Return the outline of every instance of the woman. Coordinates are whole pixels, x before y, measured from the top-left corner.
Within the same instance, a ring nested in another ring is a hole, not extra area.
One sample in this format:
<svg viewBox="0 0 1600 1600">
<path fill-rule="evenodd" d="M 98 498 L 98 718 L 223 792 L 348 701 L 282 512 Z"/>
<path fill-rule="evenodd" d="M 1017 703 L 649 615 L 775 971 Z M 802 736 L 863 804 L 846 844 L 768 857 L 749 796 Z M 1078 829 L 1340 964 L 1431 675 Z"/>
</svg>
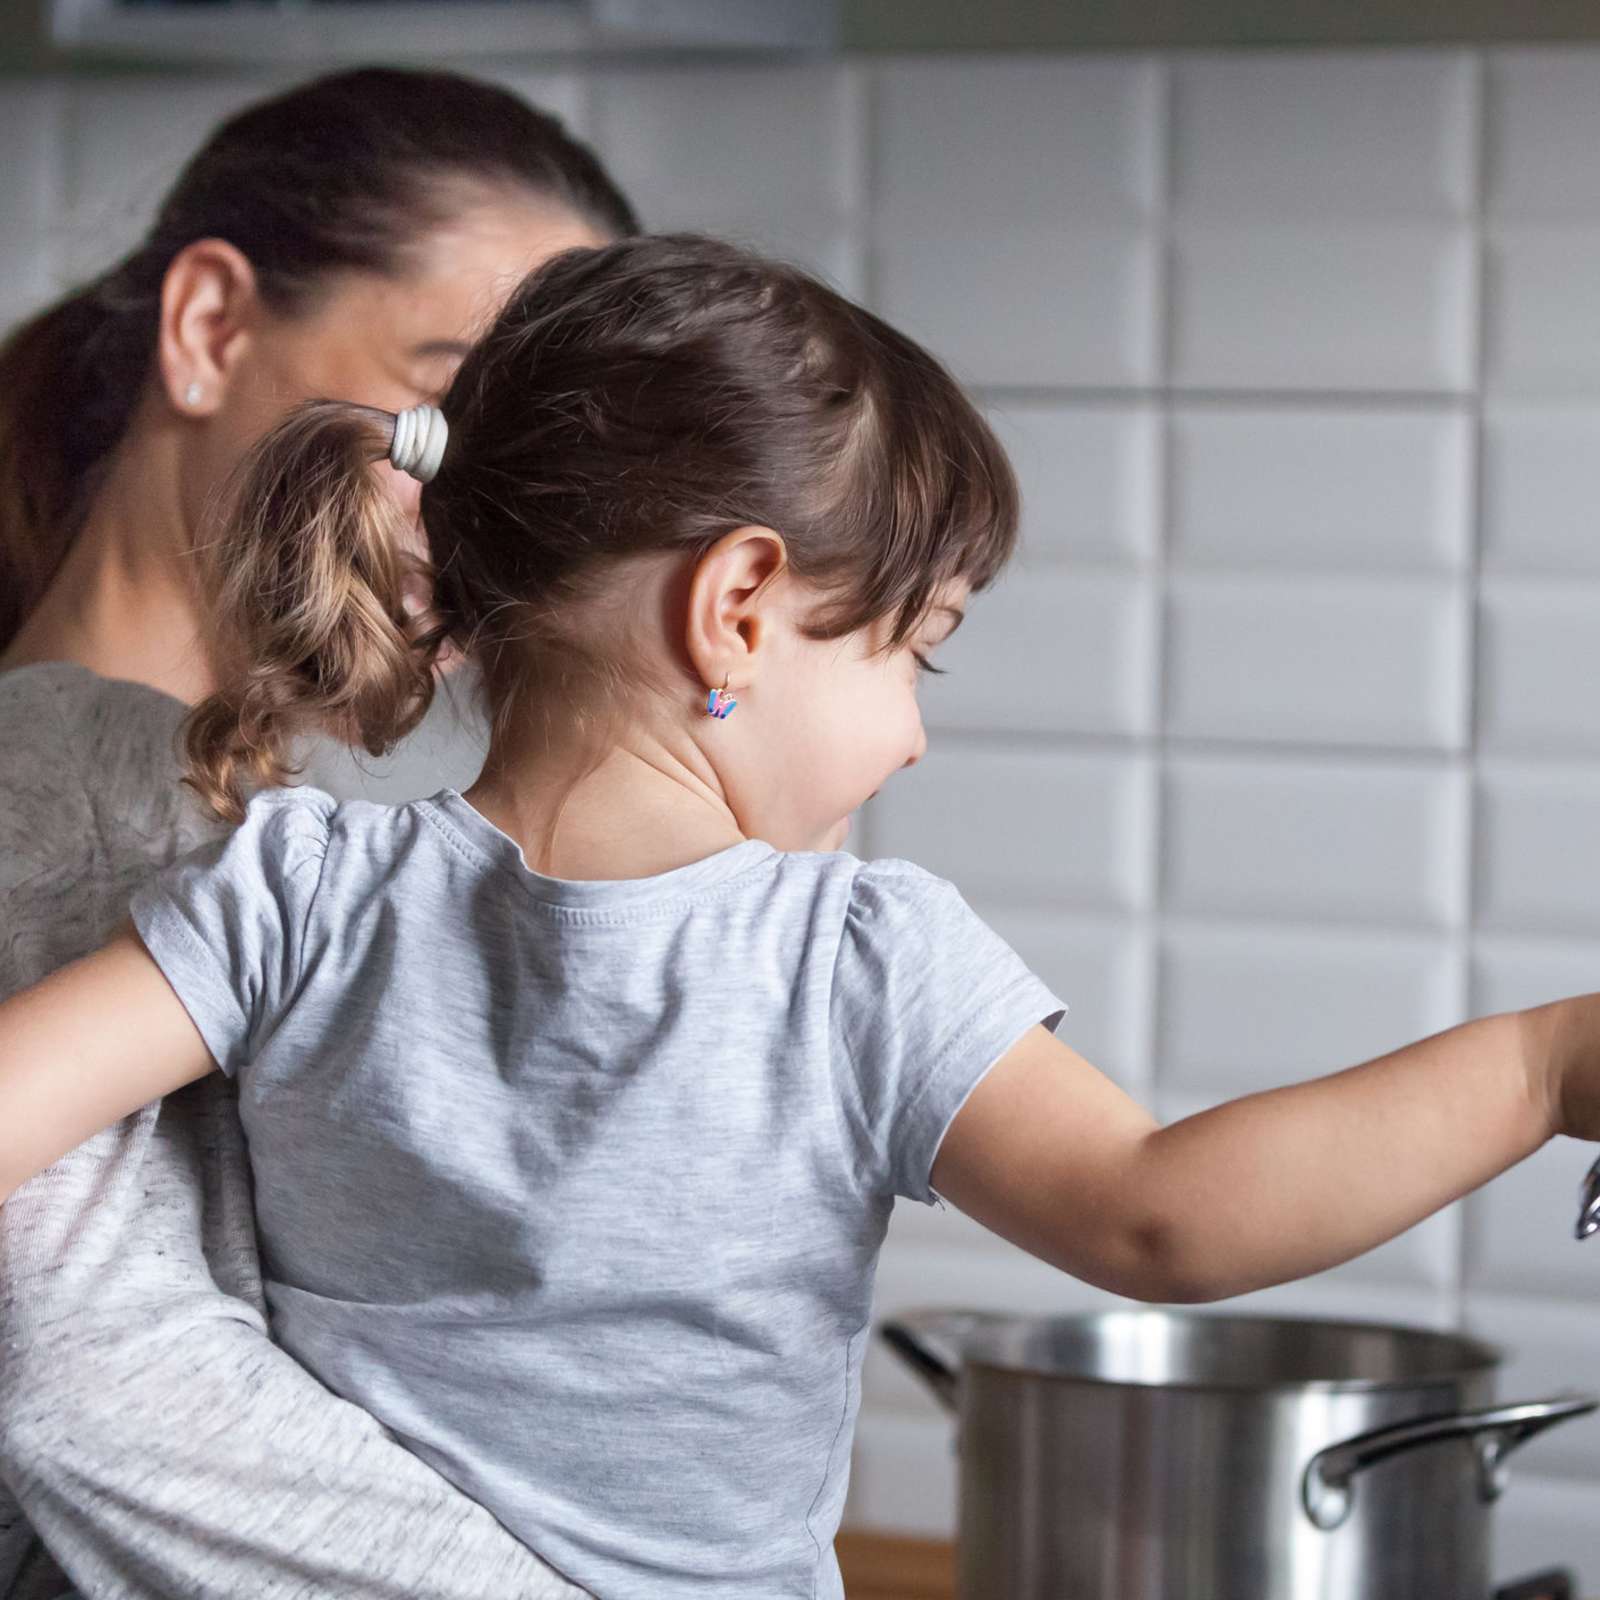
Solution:
<svg viewBox="0 0 1600 1600">
<path fill-rule="evenodd" d="M 248 109 L 221 127 L 183 172 L 143 245 L 105 276 L 19 328 L 0 352 L 0 995 L 22 987 L 102 941 L 145 876 L 201 841 L 212 825 L 178 782 L 173 736 L 187 707 L 207 695 L 229 646 L 207 617 L 206 522 L 244 449 L 299 399 L 331 395 L 396 409 L 438 394 L 477 329 L 525 272 L 557 251 L 637 231 L 635 215 L 588 150 L 510 94 L 451 74 L 366 70 L 327 77 Z M 0 1217 L 0 1597 L 178 1596 L 537 1597 L 580 1594 L 360 1412 L 326 1392 L 266 1337 L 250 1197 L 234 1105 L 221 1080 L 132 1117 L 24 1187 Z"/>
</svg>

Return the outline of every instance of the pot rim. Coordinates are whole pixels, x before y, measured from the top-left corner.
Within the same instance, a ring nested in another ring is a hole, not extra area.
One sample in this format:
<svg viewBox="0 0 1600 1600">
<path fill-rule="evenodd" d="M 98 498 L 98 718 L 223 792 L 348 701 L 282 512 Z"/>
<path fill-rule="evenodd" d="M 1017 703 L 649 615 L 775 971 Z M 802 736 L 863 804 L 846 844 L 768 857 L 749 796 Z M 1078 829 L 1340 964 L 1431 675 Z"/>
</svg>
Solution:
<svg viewBox="0 0 1600 1600">
<path fill-rule="evenodd" d="M 930 1308 L 893 1314 L 887 1320 L 917 1325 L 916 1318 L 969 1317 L 974 1325 L 955 1342 L 961 1366 L 979 1368 L 1001 1376 L 1106 1388 L 1259 1394 L 1284 1392 L 1342 1394 L 1411 1392 L 1458 1384 L 1496 1369 L 1504 1360 L 1504 1349 L 1468 1334 L 1416 1325 L 1354 1319 L 1195 1312 L 1165 1307 L 1129 1307 L 1095 1312 L 1035 1315 Z M 1440 1341 L 1456 1346 L 1461 1359 L 1447 1368 L 1407 1378 L 1283 1378 L 1279 1379 L 1111 1377 L 1066 1373 L 1013 1358 L 968 1354 L 967 1339 L 1002 1327 L 1091 1326 L 1112 1320 L 1149 1315 L 1167 1321 L 1203 1320 L 1209 1323 L 1289 1330 L 1311 1326 L 1328 1330 Z"/>
</svg>

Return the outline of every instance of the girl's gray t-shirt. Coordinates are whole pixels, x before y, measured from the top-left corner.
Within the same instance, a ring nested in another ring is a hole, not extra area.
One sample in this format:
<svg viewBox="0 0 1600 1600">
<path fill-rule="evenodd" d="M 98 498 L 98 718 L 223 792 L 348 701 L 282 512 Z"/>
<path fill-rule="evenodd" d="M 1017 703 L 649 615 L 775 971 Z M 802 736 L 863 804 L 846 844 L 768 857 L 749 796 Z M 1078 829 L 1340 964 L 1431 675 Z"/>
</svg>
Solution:
<svg viewBox="0 0 1600 1600">
<path fill-rule="evenodd" d="M 896 1195 L 933 1204 L 929 1172 L 947 1126 L 990 1066 L 1035 1023 L 1054 1029 L 1067 1008 L 944 879 L 898 858 L 864 862 L 848 852 L 781 852 L 756 838 L 648 879 L 573 881 L 531 872 L 516 845 L 452 789 L 396 808 L 346 801 L 306 788 L 258 795 L 238 830 L 171 867 L 133 897 L 135 925 L 225 1071 L 239 1078 L 274 1336 L 334 1390 L 365 1407 L 561 1572 L 608 1600 L 843 1596 L 832 1544 L 843 1508 L 876 1259 Z"/>
</svg>

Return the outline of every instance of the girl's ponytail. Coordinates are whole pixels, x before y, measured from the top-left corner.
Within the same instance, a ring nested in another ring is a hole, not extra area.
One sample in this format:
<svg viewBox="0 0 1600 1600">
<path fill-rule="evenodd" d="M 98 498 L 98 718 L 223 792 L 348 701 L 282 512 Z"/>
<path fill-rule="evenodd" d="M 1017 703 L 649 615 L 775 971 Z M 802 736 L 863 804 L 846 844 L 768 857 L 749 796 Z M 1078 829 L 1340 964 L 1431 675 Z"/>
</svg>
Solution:
<svg viewBox="0 0 1600 1600">
<path fill-rule="evenodd" d="M 303 405 L 257 444 L 245 459 L 221 537 L 207 549 L 218 606 L 216 635 L 224 656 L 220 688 L 192 711 L 185 725 L 186 781 L 216 814 L 235 822 L 244 814 L 243 784 L 276 785 L 299 773 L 290 752 L 296 737 L 322 731 L 381 755 L 420 722 L 433 699 L 435 658 L 448 630 L 408 610 L 408 582 L 426 565 L 410 554 L 414 534 L 400 503 L 373 466 L 389 454 L 395 419 L 390 413 L 342 402 L 317 401 Z"/>
</svg>

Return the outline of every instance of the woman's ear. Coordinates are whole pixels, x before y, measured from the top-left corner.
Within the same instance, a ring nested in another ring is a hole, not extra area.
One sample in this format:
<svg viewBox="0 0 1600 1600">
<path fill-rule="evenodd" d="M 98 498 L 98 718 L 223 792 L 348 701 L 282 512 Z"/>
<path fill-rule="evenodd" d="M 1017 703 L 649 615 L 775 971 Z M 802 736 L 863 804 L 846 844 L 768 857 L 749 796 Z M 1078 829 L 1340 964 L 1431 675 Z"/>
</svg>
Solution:
<svg viewBox="0 0 1600 1600">
<path fill-rule="evenodd" d="M 158 367 L 168 401 L 178 413 L 205 417 L 217 411 L 249 341 L 249 330 L 259 304 L 255 272 L 247 257 L 228 241 L 208 237 L 186 245 L 170 262 L 163 280 L 158 335 Z"/>
</svg>

